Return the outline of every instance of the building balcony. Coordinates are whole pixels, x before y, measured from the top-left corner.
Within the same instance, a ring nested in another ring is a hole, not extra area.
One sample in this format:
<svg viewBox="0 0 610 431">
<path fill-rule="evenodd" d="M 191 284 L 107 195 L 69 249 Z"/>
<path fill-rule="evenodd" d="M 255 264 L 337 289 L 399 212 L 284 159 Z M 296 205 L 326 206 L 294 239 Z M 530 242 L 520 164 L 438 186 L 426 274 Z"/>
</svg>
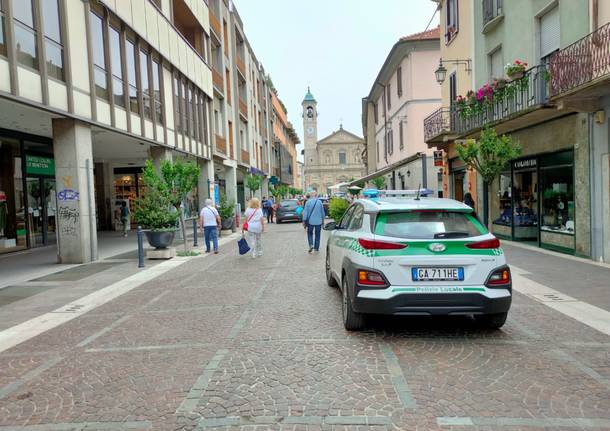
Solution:
<svg viewBox="0 0 610 431">
<path fill-rule="evenodd" d="M 554 54 L 549 63 L 550 77 L 550 94 L 551 100 L 556 101 L 559 108 L 565 108 L 570 104 L 578 110 L 593 112 L 599 108 L 599 97 L 610 94 L 610 51 L 608 47 L 610 43 L 610 22 L 579 40 Z"/>
<path fill-rule="evenodd" d="M 215 148 L 217 152 L 222 153 L 226 155 L 226 139 L 218 135 L 215 135 Z"/>
<path fill-rule="evenodd" d="M 239 54 L 235 56 L 235 63 L 238 71 L 242 76 L 245 80 L 246 76 L 246 70 L 244 61 Z"/>
<path fill-rule="evenodd" d="M 224 94 L 224 80 L 222 74 L 216 71 L 216 69 L 212 68 L 212 72 L 213 84 L 217 91 L 221 93 L 222 94 Z"/>
<path fill-rule="evenodd" d="M 241 149 L 240 154 L 240 159 L 242 163 L 246 164 L 250 164 L 250 155 L 248 151 L 246 150 Z"/>
<path fill-rule="evenodd" d="M 455 132 L 453 131 L 455 127 L 455 121 L 457 113 L 455 108 L 446 108 L 440 108 L 424 119 L 424 138 L 429 147 L 434 147 L 447 141 L 455 137 Z"/>
<path fill-rule="evenodd" d="M 215 32 L 216 35 L 219 40 L 222 38 L 222 32 L 220 22 L 217 16 L 215 10 L 214 12 L 212 8 L 209 8 L 209 20 L 211 29 Z"/>
<path fill-rule="evenodd" d="M 239 100 L 239 110 L 240 116 L 241 114 L 246 122 L 248 119 L 248 110 L 246 102 L 240 97 Z"/>
<path fill-rule="evenodd" d="M 542 122 L 564 114 L 556 109 L 549 102 L 549 73 L 545 65 L 540 65 L 527 70 L 522 78 L 508 82 L 499 93 L 495 91 L 492 99 L 476 105 L 476 109 L 458 108 L 451 126 L 458 138 L 476 138 L 481 129 L 487 126 L 494 127 L 498 133 L 506 133 Z"/>
</svg>

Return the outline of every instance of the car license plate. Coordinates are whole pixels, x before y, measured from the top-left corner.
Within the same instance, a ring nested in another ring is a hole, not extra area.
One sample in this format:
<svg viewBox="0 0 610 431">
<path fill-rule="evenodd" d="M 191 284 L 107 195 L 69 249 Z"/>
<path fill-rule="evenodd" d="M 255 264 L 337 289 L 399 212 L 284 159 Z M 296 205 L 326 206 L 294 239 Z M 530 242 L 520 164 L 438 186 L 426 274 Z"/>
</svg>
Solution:
<svg viewBox="0 0 610 431">
<path fill-rule="evenodd" d="M 296 214 L 292 213 L 287 213 L 284 215 L 289 216 L 293 216 Z"/>
<path fill-rule="evenodd" d="M 461 267 L 448 268 L 436 267 L 421 267 L 417 268 L 412 268 L 412 277 L 413 281 L 464 281 L 464 269 Z"/>
</svg>

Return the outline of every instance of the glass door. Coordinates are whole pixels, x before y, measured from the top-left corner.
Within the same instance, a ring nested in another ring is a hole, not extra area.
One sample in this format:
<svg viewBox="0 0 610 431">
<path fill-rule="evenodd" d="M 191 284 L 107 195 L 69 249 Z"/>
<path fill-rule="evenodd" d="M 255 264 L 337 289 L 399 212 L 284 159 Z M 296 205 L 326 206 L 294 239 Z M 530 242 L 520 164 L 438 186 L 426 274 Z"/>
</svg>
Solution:
<svg viewBox="0 0 610 431">
<path fill-rule="evenodd" d="M 35 177 L 36 178 L 29 177 L 26 179 L 27 191 L 27 215 L 29 223 L 29 230 L 30 246 L 33 247 L 44 246 L 44 228 L 43 205 L 43 193 L 41 185 L 41 178 Z"/>
<path fill-rule="evenodd" d="M 30 246 L 35 247 L 53 244 L 57 242 L 56 235 L 56 207 L 55 178 L 33 177 L 26 178 L 27 190 L 27 215 L 29 223 L 29 230 Z"/>
<path fill-rule="evenodd" d="M 43 186 L 43 190 L 45 191 L 45 198 L 43 207 L 44 213 L 44 226 L 43 224 L 44 231 L 45 245 L 54 244 L 57 242 L 56 231 L 56 211 L 57 207 L 56 192 L 56 183 L 54 178 L 41 178 Z"/>
</svg>

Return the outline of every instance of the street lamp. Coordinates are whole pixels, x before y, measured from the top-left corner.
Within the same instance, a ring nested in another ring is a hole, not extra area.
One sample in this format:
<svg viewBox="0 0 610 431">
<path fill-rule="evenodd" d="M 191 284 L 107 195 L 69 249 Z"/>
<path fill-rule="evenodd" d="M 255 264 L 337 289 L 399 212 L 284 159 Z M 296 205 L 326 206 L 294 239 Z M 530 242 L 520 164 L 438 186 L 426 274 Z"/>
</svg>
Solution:
<svg viewBox="0 0 610 431">
<path fill-rule="evenodd" d="M 447 69 L 444 67 L 444 63 L 449 63 L 453 64 L 460 65 L 460 64 L 465 66 L 465 71 L 470 74 L 471 70 L 471 59 L 465 59 L 443 60 L 442 57 L 439 61 L 439 65 L 435 72 L 436 81 L 441 85 L 442 85 L 446 78 L 447 73 Z"/>
<path fill-rule="evenodd" d="M 435 71 L 436 80 L 439 85 L 442 85 L 446 78 L 447 70 L 443 65 L 441 60 L 438 67 Z"/>
</svg>

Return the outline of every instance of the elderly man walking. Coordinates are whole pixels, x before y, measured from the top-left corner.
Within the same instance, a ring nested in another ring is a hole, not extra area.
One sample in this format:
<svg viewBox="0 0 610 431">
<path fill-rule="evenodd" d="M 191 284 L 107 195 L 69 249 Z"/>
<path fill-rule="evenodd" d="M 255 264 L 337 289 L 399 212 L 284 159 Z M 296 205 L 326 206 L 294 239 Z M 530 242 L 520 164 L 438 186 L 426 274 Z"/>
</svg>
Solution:
<svg viewBox="0 0 610 431">
<path fill-rule="evenodd" d="M 206 199 L 205 204 L 200 213 L 200 224 L 204 232 L 204 237 L 206 249 L 206 253 L 210 253 L 210 243 L 213 242 L 213 249 L 215 254 L 218 254 L 218 228 L 220 225 L 220 217 L 218 211 L 213 205 L 213 201 L 210 199 Z"/>
<path fill-rule="evenodd" d="M 307 235 L 309 247 L 309 253 L 312 253 L 312 251 L 319 252 L 321 229 L 324 222 L 325 214 L 323 203 L 318 197 L 316 192 L 312 192 L 309 199 L 307 201 L 303 210 L 303 224 L 307 231 Z"/>
</svg>

